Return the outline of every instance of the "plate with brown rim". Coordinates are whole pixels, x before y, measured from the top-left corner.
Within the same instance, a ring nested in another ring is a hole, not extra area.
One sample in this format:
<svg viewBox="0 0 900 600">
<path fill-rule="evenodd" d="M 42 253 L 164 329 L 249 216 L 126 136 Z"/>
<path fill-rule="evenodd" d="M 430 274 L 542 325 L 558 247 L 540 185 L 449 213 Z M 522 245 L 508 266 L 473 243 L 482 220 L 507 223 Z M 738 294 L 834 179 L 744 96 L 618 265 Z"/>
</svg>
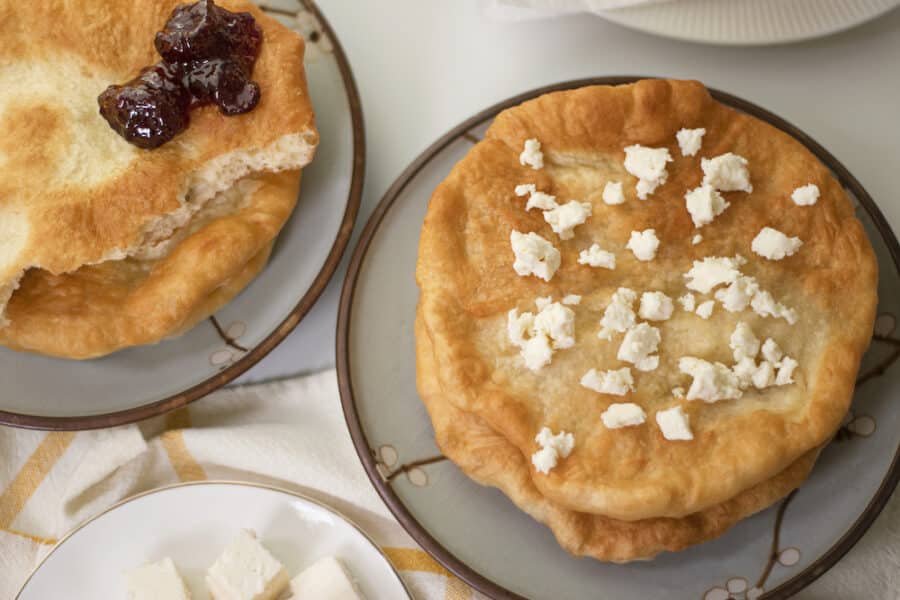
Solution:
<svg viewBox="0 0 900 600">
<path fill-rule="evenodd" d="M 852 408 L 835 439 L 823 451 L 810 479 L 794 494 L 770 508 L 739 523 L 720 538 L 678 553 L 665 553 L 652 561 L 617 565 L 570 557 L 559 547 L 549 530 L 521 512 L 499 491 L 477 485 L 441 455 L 434 442 L 432 424 L 416 392 L 413 324 L 418 296 L 414 275 L 419 233 L 433 189 L 480 138 L 498 112 L 544 93 L 587 85 L 630 83 L 637 77 L 608 77 L 567 82 L 531 91 L 489 107 L 451 130 L 418 157 L 390 188 L 371 217 L 356 248 L 342 292 L 337 335 L 337 366 L 343 407 L 355 447 L 371 481 L 398 520 L 426 551 L 474 588 L 492 598 L 580 599 L 602 595 L 609 598 L 724 600 L 782 599 L 792 596 L 834 565 L 862 536 L 886 504 L 900 478 L 900 405 L 892 399 L 900 390 L 900 333 L 896 327 L 900 306 L 900 244 L 870 196 L 844 166 L 806 134 L 769 111 L 727 93 L 710 90 L 719 101 L 764 120 L 796 137 L 829 166 L 852 198 L 878 256 L 880 272 L 878 317 L 872 344 L 864 359 Z"/>
<path fill-rule="evenodd" d="M 128 349 L 100 359 L 80 362 L 62 360 L 0 349 L 0 381 L 4 382 L 0 398 L 0 424 L 42 429 L 67 430 L 107 427 L 138 421 L 185 405 L 232 381 L 262 359 L 290 333 L 313 306 L 334 273 L 350 239 L 360 201 L 365 170 L 365 141 L 361 104 L 350 66 L 338 40 L 325 18 L 312 0 L 272 0 L 264 9 L 307 39 L 306 70 L 321 140 L 316 159 L 304 172 L 299 205 L 277 240 L 268 266 L 250 286 L 209 320 L 180 337 L 151 346 Z"/>
</svg>

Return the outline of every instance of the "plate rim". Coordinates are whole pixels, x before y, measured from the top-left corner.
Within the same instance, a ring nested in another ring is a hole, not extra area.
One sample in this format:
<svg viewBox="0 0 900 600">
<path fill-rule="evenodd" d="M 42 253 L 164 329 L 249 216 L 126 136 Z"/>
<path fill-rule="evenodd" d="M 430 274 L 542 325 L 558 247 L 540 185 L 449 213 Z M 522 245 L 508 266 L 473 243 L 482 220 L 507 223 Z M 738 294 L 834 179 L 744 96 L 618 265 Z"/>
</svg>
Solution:
<svg viewBox="0 0 900 600">
<path fill-rule="evenodd" d="M 372 484 L 395 518 L 416 542 L 442 565 L 477 591 L 496 600 L 528 600 L 492 581 L 453 555 L 420 524 L 378 471 L 357 410 L 351 377 L 350 342 L 350 325 L 357 282 L 372 241 L 394 202 L 419 171 L 440 152 L 470 130 L 505 109 L 544 94 L 592 85 L 618 85 L 659 77 L 622 75 L 574 79 L 535 88 L 491 105 L 453 127 L 422 152 L 396 179 L 379 202 L 366 224 L 351 257 L 351 261 L 341 291 L 336 338 L 336 365 L 342 409 L 355 449 Z M 887 246 L 895 267 L 900 273 L 900 243 L 880 209 L 862 185 L 841 162 L 811 137 L 788 121 L 759 105 L 732 94 L 708 86 L 709 93 L 717 100 L 763 120 L 797 139 L 832 171 L 844 187 L 851 189 L 872 220 Z M 800 591 L 833 567 L 860 539 L 881 512 L 900 482 L 900 442 L 883 480 L 862 512 L 838 540 L 807 567 L 778 586 L 764 593 L 759 600 L 785 600 Z"/>
<path fill-rule="evenodd" d="M 309 312 L 323 293 L 337 270 L 348 247 L 360 207 L 366 168 L 366 137 L 361 99 L 348 58 L 336 34 L 314 0 L 299 0 L 300 4 L 315 16 L 330 41 L 347 95 L 352 123 L 353 145 L 353 158 L 350 188 L 342 220 L 328 255 L 311 285 L 288 315 L 260 342 L 233 364 L 186 389 L 154 402 L 119 411 L 79 416 L 43 416 L 0 410 L 0 425 L 32 430 L 59 431 L 92 430 L 129 424 L 165 414 L 194 402 L 231 382 L 261 361 L 291 333 Z"/>
<path fill-rule="evenodd" d="M 19 600 L 26 587 L 46 561 L 67 541 L 87 526 L 109 513 L 125 505 L 151 495 L 167 492 L 176 489 L 191 487 L 216 486 L 228 486 L 247 487 L 259 489 L 269 492 L 276 492 L 297 498 L 315 505 L 336 516 L 355 530 L 378 552 L 410 599 L 412 595 L 410 590 L 399 571 L 378 543 L 363 529 L 354 521 L 342 512 L 325 502 L 301 492 L 274 485 L 236 480 L 216 479 L 212 480 L 181 482 L 148 490 L 123 499 L 108 507 L 99 513 L 79 524 L 61 537 L 31 571 L 21 586 L 13 600 Z"/>
</svg>

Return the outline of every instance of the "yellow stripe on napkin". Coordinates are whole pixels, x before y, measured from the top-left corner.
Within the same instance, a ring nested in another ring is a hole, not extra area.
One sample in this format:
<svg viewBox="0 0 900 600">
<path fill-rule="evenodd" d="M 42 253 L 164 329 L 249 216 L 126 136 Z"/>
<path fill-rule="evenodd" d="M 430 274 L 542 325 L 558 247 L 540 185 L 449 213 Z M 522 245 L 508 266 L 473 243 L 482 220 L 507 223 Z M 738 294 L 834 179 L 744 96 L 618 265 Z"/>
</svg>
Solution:
<svg viewBox="0 0 900 600">
<path fill-rule="evenodd" d="M 469 587 L 436 561 L 427 553 L 419 549 L 387 547 L 382 549 L 398 570 L 424 572 L 442 575 L 448 578 L 448 582 L 445 594 L 445 600 L 468 600 L 473 597 Z"/>
<path fill-rule="evenodd" d="M 206 480 L 207 476 L 203 468 L 190 453 L 183 437 L 183 430 L 191 427 L 191 419 L 187 406 L 167 414 L 165 422 L 166 431 L 160 436 L 160 440 L 178 477 L 181 482 L 198 481 Z"/>
<path fill-rule="evenodd" d="M 47 434 L 22 467 L 14 478 L 0 496 L 0 528 L 6 529 L 10 527 L 29 499 L 41 484 L 56 463 L 65 452 L 75 436 L 75 432 L 53 432 Z"/>
</svg>

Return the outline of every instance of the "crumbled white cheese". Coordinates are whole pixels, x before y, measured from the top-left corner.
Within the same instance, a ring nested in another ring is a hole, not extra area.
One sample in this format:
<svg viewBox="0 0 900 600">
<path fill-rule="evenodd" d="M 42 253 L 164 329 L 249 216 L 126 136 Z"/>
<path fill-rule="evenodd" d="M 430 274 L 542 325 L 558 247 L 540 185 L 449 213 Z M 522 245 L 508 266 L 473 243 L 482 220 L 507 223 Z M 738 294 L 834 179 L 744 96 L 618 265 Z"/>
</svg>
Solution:
<svg viewBox="0 0 900 600">
<path fill-rule="evenodd" d="M 513 229 L 510 236 L 511 246 L 515 256 L 514 269 L 518 275 L 523 276 L 533 275 L 547 281 L 551 279 L 560 265 L 561 259 L 559 251 L 548 241 L 534 232 L 523 234 Z"/>
<path fill-rule="evenodd" d="M 755 388 L 762 390 L 775 384 L 775 374 L 773 364 L 767 361 L 762 361 L 758 366 L 752 377 L 752 382 Z"/>
<path fill-rule="evenodd" d="M 713 312 L 715 304 L 714 300 L 710 300 L 702 303 L 698 306 L 695 312 L 698 316 L 704 319 L 709 319 Z"/>
<path fill-rule="evenodd" d="M 776 366 L 780 363 L 784 355 L 783 352 L 775 341 L 771 338 L 767 338 L 762 345 L 761 350 L 764 359 Z"/>
<path fill-rule="evenodd" d="M 575 343 L 574 334 L 574 325 L 575 315 L 573 310 L 555 301 L 542 309 L 534 318 L 533 326 L 535 331 L 538 335 L 542 334 L 551 340 L 553 349 L 564 349 L 572 347 Z"/>
<path fill-rule="evenodd" d="M 681 372 L 691 376 L 693 380 L 687 394 L 687 400 L 701 400 L 708 403 L 713 403 L 721 400 L 738 399 L 742 394 L 737 377 L 728 367 L 720 363 L 711 363 L 705 360 L 693 357 L 682 357 L 679 361 L 679 368 Z"/>
<path fill-rule="evenodd" d="M 563 240 L 571 239 L 574 235 L 574 228 L 579 225 L 584 223 L 592 213 L 591 204 L 584 202 L 571 201 L 565 204 L 544 212 L 543 215 L 545 220 L 551 227 L 554 232 Z"/>
<path fill-rule="evenodd" d="M 687 293 L 679 298 L 678 297 L 678 301 L 684 310 L 690 312 L 694 312 L 696 308 L 696 299 L 693 293 Z"/>
<path fill-rule="evenodd" d="M 702 139 L 706 132 L 705 128 L 688 129 L 683 128 L 676 133 L 676 138 L 683 156 L 695 156 L 700 149 L 702 144 Z"/>
<path fill-rule="evenodd" d="M 730 205 L 718 191 L 709 185 L 703 185 L 687 192 L 685 196 L 686 207 L 691 217 L 695 227 L 699 228 L 710 223 L 718 216 L 724 212 Z"/>
<path fill-rule="evenodd" d="M 689 423 L 689 417 L 684 412 L 681 406 L 676 406 L 656 413 L 656 421 L 665 439 L 670 440 L 693 440 L 693 435 Z"/>
<path fill-rule="evenodd" d="M 528 195 L 533 194 L 537 191 L 535 184 L 520 184 L 515 187 L 515 192 L 516 196 L 524 196 Z"/>
<path fill-rule="evenodd" d="M 551 362 L 553 351 L 550 340 L 545 335 L 536 335 L 527 340 L 521 348 L 521 356 L 523 357 L 526 367 L 530 370 L 536 372 Z"/>
<path fill-rule="evenodd" d="M 655 233 L 655 229 L 648 229 L 641 232 L 636 231 L 632 231 L 629 242 L 627 243 L 626 248 L 630 249 L 638 260 L 643 261 L 650 261 L 654 259 L 660 243 Z"/>
<path fill-rule="evenodd" d="M 757 366 L 753 357 L 742 357 L 734 366 L 732 370 L 738 381 L 738 385 L 742 390 L 748 388 L 752 382 L 753 375 L 757 372 Z"/>
<path fill-rule="evenodd" d="M 543 154 L 541 151 L 541 143 L 536 139 L 531 139 L 525 140 L 523 152 L 520 155 L 519 159 L 522 166 L 529 166 L 533 169 L 537 170 L 542 169 L 544 165 Z"/>
<path fill-rule="evenodd" d="M 566 305 L 577 305 L 581 303 L 582 297 L 581 295 L 571 294 L 566 296 L 562 299 L 562 303 Z"/>
<path fill-rule="evenodd" d="M 555 196 L 550 195 L 540 191 L 536 191 L 530 195 L 525 208 L 527 212 L 534 208 L 537 208 L 544 211 L 549 211 L 558 208 Z M 544 213 L 545 217 L 546 220 L 546 213 Z"/>
<path fill-rule="evenodd" d="M 797 361 L 790 357 L 784 357 L 782 360 L 777 372 L 775 380 L 775 385 L 782 386 L 794 383 L 792 376 L 794 371 L 798 365 Z"/>
<path fill-rule="evenodd" d="M 598 244 L 593 244 L 588 250 L 582 250 L 579 255 L 578 262 L 580 264 L 587 265 L 593 267 L 600 267 L 608 269 L 615 269 L 616 265 L 615 255 L 610 252 L 602 250 Z"/>
<path fill-rule="evenodd" d="M 580 380 L 581 385 L 596 392 L 601 393 L 615 395 L 624 395 L 628 392 L 634 390 L 634 381 L 630 369 L 626 367 L 616 370 L 609 370 L 601 373 L 594 369 L 589 370 Z"/>
<path fill-rule="evenodd" d="M 692 245 L 697 245 L 701 243 L 704 237 L 700 234 L 695 234 L 692 239 Z"/>
<path fill-rule="evenodd" d="M 700 163 L 704 174 L 703 185 L 709 185 L 720 191 L 737 191 L 752 192 L 752 187 L 747 166 L 748 162 L 745 158 L 730 152 L 710 159 L 703 158 Z"/>
<path fill-rule="evenodd" d="M 811 206 L 816 204 L 820 194 L 819 188 L 814 184 L 807 184 L 807 185 L 796 188 L 792 193 L 791 197 L 795 204 L 799 206 Z"/>
<path fill-rule="evenodd" d="M 548 306 L 553 302 L 552 296 L 547 296 L 545 297 L 539 297 L 535 299 L 535 304 L 538 311 L 544 310 Z"/>
<path fill-rule="evenodd" d="M 791 325 L 795 324 L 797 320 L 797 314 L 795 310 L 775 301 L 772 295 L 768 291 L 762 290 L 758 290 L 751 301 L 751 307 L 759 316 L 771 316 L 777 318 L 783 318 Z"/>
<path fill-rule="evenodd" d="M 729 345 L 733 352 L 734 360 L 737 362 L 746 357 L 751 359 L 755 359 L 760 349 L 760 342 L 750 327 L 745 322 L 741 321 L 736 326 L 731 336 Z"/>
<path fill-rule="evenodd" d="M 685 396 L 685 389 L 679 386 L 672 389 L 671 392 L 674 398 L 679 399 L 683 399 Z"/>
<path fill-rule="evenodd" d="M 561 304 L 550 302 L 550 298 L 540 298 L 536 300 L 539 310 L 538 315 L 528 312 L 520 314 L 516 308 L 509 311 L 507 318 L 507 331 L 510 342 L 519 348 L 527 368 L 536 372 L 551 362 L 554 350 L 569 348 L 574 345 L 574 312 Z"/>
<path fill-rule="evenodd" d="M 633 403 L 613 403 L 601 415 L 601 419 L 604 425 L 609 429 L 615 429 L 632 426 L 636 426 L 644 423 L 646 419 L 646 415 L 642 408 L 638 405 Z"/>
<path fill-rule="evenodd" d="M 736 280 L 741 274 L 739 269 L 747 260 L 738 255 L 732 258 L 724 257 L 707 257 L 700 261 L 693 261 L 693 267 L 684 275 L 687 280 L 686 288 L 706 294 L 719 285 L 728 284 Z"/>
<path fill-rule="evenodd" d="M 775 260 L 780 260 L 795 253 L 802 246 L 802 241 L 797 237 L 789 237 L 783 233 L 770 227 L 764 227 L 753 240 L 751 246 L 753 252 L 768 259 Z"/>
<path fill-rule="evenodd" d="M 720 302 L 727 311 L 732 312 L 738 312 L 744 310 L 750 304 L 753 297 L 759 290 L 759 286 L 754 278 L 746 276 L 740 276 L 726 288 L 717 290 L 714 297 Z"/>
<path fill-rule="evenodd" d="M 668 320 L 672 315 L 674 308 L 672 299 L 662 292 L 646 292 L 642 294 L 639 309 L 639 315 L 642 319 L 654 321 L 661 321 Z"/>
<path fill-rule="evenodd" d="M 633 363 L 639 371 L 653 371 L 659 366 L 659 358 L 656 354 L 661 337 L 659 329 L 644 323 L 640 323 L 627 331 L 618 351 L 617 358 L 622 361 Z"/>
<path fill-rule="evenodd" d="M 533 329 L 534 314 L 530 312 L 519 314 L 518 309 L 513 309 L 508 312 L 507 319 L 507 330 L 508 338 L 512 344 L 520 348 L 524 346 Z"/>
<path fill-rule="evenodd" d="M 624 164 L 626 170 L 639 179 L 636 188 L 638 198 L 643 201 L 660 186 L 667 181 L 668 175 L 666 168 L 667 163 L 673 160 L 667 148 L 651 148 L 638 145 L 632 145 L 625 148 L 626 158 Z"/>
<path fill-rule="evenodd" d="M 598 335 L 601 339 L 610 340 L 616 332 L 623 333 L 636 325 L 636 316 L 633 307 L 638 295 L 632 290 L 627 288 L 619 288 L 613 295 L 610 303 L 606 308 L 603 316 L 600 321 L 601 329 Z"/>
<path fill-rule="evenodd" d="M 608 181 L 605 185 L 602 194 L 602 200 L 608 205 L 618 205 L 625 202 L 625 198 L 623 190 L 623 184 L 619 182 Z"/>
<path fill-rule="evenodd" d="M 575 443 L 574 436 L 570 433 L 563 431 L 557 434 L 553 434 L 549 428 L 543 427 L 535 438 L 535 442 L 542 448 L 532 455 L 532 462 L 538 472 L 546 474 L 558 464 L 559 458 L 566 458 L 571 454 Z"/>
</svg>

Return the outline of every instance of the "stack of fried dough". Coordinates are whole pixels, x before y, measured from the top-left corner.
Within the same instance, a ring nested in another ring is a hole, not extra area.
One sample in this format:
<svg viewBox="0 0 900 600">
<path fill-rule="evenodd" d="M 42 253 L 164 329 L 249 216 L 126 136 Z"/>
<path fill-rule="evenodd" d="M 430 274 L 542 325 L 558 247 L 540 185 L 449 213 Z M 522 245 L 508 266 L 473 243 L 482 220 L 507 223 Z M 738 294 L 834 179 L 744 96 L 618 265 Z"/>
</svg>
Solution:
<svg viewBox="0 0 900 600">
<path fill-rule="evenodd" d="M 97 97 L 107 86 L 132 79 L 142 67 L 158 62 L 153 37 L 165 24 L 179 0 L 52 0 L 26 3 L 0 0 L 0 201 L 0 343 L 17 350 L 78 359 L 100 356 L 126 347 L 153 343 L 182 333 L 232 299 L 265 267 L 275 239 L 297 203 L 301 169 L 312 160 L 318 140 L 303 64 L 304 40 L 245 0 L 223 0 L 220 4 L 231 11 L 252 13 L 264 35 L 253 77 L 262 90 L 259 105 L 246 115 L 226 118 L 213 104 L 192 111 L 190 127 L 172 141 L 154 150 L 140 150 L 117 135 L 99 114 Z"/>
<path fill-rule="evenodd" d="M 766 123 L 720 104 L 698 82 L 651 80 L 620 86 L 595 86 L 548 94 L 501 112 L 481 140 L 433 192 L 422 232 L 416 275 L 421 294 L 416 319 L 417 385 L 430 415 L 439 448 L 475 482 L 500 489 L 524 512 L 549 527 L 567 552 L 613 562 L 643 560 L 716 538 L 738 522 L 783 498 L 807 479 L 822 446 L 834 435 L 848 409 L 862 355 L 870 340 L 876 305 L 877 265 L 872 248 L 845 192 L 826 167 L 796 139 Z M 709 319 L 676 307 L 670 319 L 652 324 L 660 329 L 659 367 L 645 371 L 632 368 L 635 387 L 624 396 L 599 393 L 579 384 L 585 372 L 632 366 L 617 359 L 621 334 L 612 341 L 598 338 L 599 323 L 616 289 L 658 290 L 675 299 L 685 294 L 685 274 L 702 258 L 744 256 L 743 271 L 796 313 L 796 322 L 761 316 L 749 308 L 733 313 L 717 305 Z M 745 390 L 740 398 L 708 403 L 672 395 L 675 388 L 689 388 L 692 380 L 679 370 L 679 359 L 688 355 L 726 364 L 732 363 L 729 335 L 743 321 L 759 334 L 776 339 L 784 353 L 797 360 L 792 384 Z M 582 297 L 574 310 L 574 346 L 555 351 L 551 362 L 536 371 L 527 368 L 507 329 L 510 310 L 534 311 L 536 298 L 562 299 L 570 294 Z M 734 152 L 747 160 L 753 192 L 723 192 L 729 207 L 699 230 L 686 209 L 685 194 L 702 183 L 701 159 Z M 591 203 L 591 215 L 568 240 L 559 238 L 539 210 L 528 210 L 516 187 L 529 184 L 564 203 L 571 199 Z M 559 249 L 561 265 L 549 281 L 515 272 L 509 235 L 514 231 L 537 233 Z M 625 148 L 635 144 L 671 150 L 667 179 L 645 201 L 636 198 L 637 179 L 624 168 Z M 575 448 L 544 474 L 530 460 L 540 447 L 535 438 L 544 427 L 573 434 Z M 752 240 L 767 225 L 803 240 L 800 250 L 782 260 L 767 260 L 751 251 Z M 653 418 L 656 412 L 676 404 L 689 416 L 693 440 L 665 439 Z M 608 429 L 600 415 L 614 402 L 635 402 L 648 414 L 645 424 Z M 653 260 L 640 260 L 626 248 L 632 232 L 653 229 L 660 242 Z M 616 254 L 616 269 L 593 268 L 578 262 L 579 253 L 595 243 Z M 675 137 L 681 128 L 705 128 L 701 149 L 695 156 L 683 156 Z M 815 183 L 821 194 L 813 207 L 792 202 L 793 189 Z M 540 140 L 544 163 L 539 169 L 522 158 L 526 140 Z M 623 182 L 625 202 L 613 205 L 600 199 L 606 182 Z"/>
</svg>

